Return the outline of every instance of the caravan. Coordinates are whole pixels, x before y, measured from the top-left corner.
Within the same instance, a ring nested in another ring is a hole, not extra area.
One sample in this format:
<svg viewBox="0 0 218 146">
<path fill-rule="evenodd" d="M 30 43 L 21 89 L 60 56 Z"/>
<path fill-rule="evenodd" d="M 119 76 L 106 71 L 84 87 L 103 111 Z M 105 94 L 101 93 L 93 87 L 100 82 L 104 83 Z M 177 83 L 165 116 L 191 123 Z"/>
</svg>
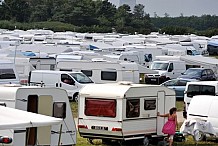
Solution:
<svg viewBox="0 0 218 146">
<path fill-rule="evenodd" d="M 162 128 L 167 119 L 162 117 L 157 117 L 157 112 L 160 112 L 162 114 L 167 113 L 169 109 L 175 106 L 175 100 L 176 100 L 174 91 L 165 87 L 156 85 L 151 85 L 133 84 L 129 82 L 117 82 L 119 83 L 97 84 L 91 84 L 86 86 L 80 90 L 79 106 L 78 128 L 79 132 L 82 137 L 87 138 L 91 140 L 96 138 L 104 141 L 113 140 L 124 141 L 138 139 L 145 139 L 148 143 L 151 137 L 151 139 L 158 136 L 165 136 L 162 132 Z"/>
<path fill-rule="evenodd" d="M 81 71 L 96 83 L 114 83 L 120 81 L 129 81 L 134 83 L 138 83 L 143 79 L 140 80 L 140 76 L 142 76 L 147 73 L 155 73 L 157 72 L 150 69 L 148 69 L 134 62 L 122 61 L 108 61 L 100 58 L 96 58 L 91 61 L 85 61 L 87 60 L 79 61 L 60 61 L 57 65 L 57 69 L 63 71 Z"/>
<path fill-rule="evenodd" d="M 6 135 L 13 138 L 13 146 L 36 145 L 57 145 L 61 130 L 61 141 L 62 145 L 76 145 L 76 129 L 74 120 L 72 114 L 66 91 L 62 89 L 54 88 L 43 88 L 30 86 L 23 87 L 19 86 L 15 86 L 9 85 L 11 86 L 0 86 L 0 105 L 25 111 L 31 112 L 63 119 L 62 129 L 60 129 L 60 124 L 58 125 L 39 127 L 24 128 L 12 130 L 0 130 L 1 135 Z M 28 140 L 25 138 L 29 137 Z"/>
</svg>

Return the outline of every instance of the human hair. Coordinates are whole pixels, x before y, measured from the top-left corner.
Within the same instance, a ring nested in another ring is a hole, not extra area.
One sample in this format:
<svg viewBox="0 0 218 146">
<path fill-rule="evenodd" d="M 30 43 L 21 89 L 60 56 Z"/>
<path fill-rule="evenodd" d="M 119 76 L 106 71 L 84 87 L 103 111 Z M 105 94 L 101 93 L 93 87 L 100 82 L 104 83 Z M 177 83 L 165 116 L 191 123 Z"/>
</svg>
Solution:
<svg viewBox="0 0 218 146">
<path fill-rule="evenodd" d="M 176 109 L 178 108 L 174 107 L 169 110 L 169 114 L 171 115 L 176 111 L 178 110 Z"/>
</svg>

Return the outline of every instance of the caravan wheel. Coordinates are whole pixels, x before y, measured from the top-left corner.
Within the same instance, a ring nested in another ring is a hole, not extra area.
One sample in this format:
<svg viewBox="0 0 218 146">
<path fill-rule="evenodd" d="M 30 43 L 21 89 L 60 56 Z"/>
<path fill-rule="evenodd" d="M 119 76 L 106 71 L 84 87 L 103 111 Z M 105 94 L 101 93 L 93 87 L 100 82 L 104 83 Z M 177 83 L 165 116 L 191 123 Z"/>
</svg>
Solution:
<svg viewBox="0 0 218 146">
<path fill-rule="evenodd" d="M 143 142 L 143 146 L 149 146 L 150 142 L 148 137 L 144 137 Z"/>
<path fill-rule="evenodd" d="M 197 131 L 194 132 L 194 136 L 193 136 L 195 141 L 202 141 L 206 140 L 206 137 L 204 133 L 200 131 L 195 130 Z"/>
<path fill-rule="evenodd" d="M 78 102 L 79 98 L 79 93 L 78 92 L 73 95 L 73 100 L 76 102 Z"/>
</svg>

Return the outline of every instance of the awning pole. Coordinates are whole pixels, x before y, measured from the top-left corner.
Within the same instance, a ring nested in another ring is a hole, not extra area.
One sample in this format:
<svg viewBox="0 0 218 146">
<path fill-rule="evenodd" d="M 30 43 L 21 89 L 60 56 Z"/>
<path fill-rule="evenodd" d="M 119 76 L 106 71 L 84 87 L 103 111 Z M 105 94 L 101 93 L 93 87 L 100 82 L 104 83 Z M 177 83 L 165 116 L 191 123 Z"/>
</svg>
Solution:
<svg viewBox="0 0 218 146">
<path fill-rule="evenodd" d="M 58 142 L 58 146 L 60 146 L 61 139 L 62 129 L 62 125 L 61 123 L 60 130 L 59 138 Z"/>
</svg>

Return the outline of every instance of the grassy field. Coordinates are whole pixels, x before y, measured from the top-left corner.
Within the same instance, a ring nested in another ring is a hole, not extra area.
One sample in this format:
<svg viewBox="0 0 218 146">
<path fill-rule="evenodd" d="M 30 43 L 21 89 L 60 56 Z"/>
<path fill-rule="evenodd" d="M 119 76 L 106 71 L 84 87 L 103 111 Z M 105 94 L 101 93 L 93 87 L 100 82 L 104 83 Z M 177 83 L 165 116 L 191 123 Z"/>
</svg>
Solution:
<svg viewBox="0 0 218 146">
<path fill-rule="evenodd" d="M 186 141 L 184 142 L 178 142 L 173 145 L 176 146 L 196 146 L 194 145 L 203 146 L 218 146 L 218 143 L 216 143 L 209 141 L 205 142 L 201 142 L 195 143 L 195 142 L 191 136 L 187 136 L 189 137 L 186 137 Z M 90 146 L 93 145 L 89 143 L 87 139 L 80 137 L 79 132 L 77 135 L 77 146 Z M 72 102 L 71 103 L 72 112 L 75 119 L 76 118 L 78 117 L 78 103 Z M 178 111 L 182 111 L 183 109 L 183 101 L 178 101 L 177 100 L 176 105 Z M 100 146 L 108 146 L 104 144 L 102 144 L 101 140 L 94 140 L 94 144 Z M 134 143 L 133 146 L 136 146 Z M 180 125 L 182 124 L 181 122 Z"/>
</svg>

